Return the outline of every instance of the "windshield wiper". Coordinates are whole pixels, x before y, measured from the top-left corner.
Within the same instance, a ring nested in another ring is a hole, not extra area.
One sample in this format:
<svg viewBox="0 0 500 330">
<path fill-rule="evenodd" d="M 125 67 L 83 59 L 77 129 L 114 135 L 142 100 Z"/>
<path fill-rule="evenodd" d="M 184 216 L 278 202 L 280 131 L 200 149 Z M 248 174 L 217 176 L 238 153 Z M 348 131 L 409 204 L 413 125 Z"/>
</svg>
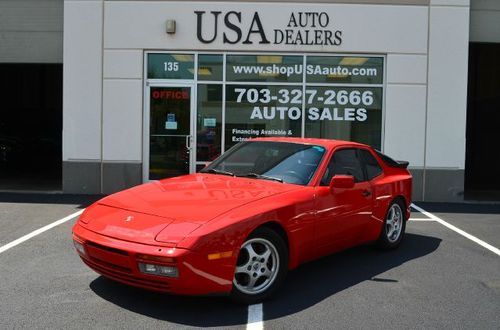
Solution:
<svg viewBox="0 0 500 330">
<path fill-rule="evenodd" d="M 276 181 L 283 183 L 283 179 L 270 176 L 263 175 L 255 173 L 245 173 L 247 174 L 237 175 L 239 177 L 251 177 L 261 179 Z"/>
<path fill-rule="evenodd" d="M 231 176 L 235 176 L 234 173 L 227 171 L 214 169 L 210 169 L 202 172 L 207 173 L 211 173 L 225 175 Z"/>
</svg>

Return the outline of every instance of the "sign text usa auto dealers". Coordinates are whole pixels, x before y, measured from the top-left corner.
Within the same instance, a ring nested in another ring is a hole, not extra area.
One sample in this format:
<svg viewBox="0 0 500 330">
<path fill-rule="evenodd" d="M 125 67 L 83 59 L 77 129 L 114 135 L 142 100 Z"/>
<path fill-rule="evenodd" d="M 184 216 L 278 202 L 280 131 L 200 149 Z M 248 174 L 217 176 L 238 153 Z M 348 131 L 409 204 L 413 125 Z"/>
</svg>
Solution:
<svg viewBox="0 0 500 330">
<path fill-rule="evenodd" d="M 260 17 L 258 12 L 248 13 L 243 14 L 238 11 L 230 11 L 226 12 L 218 11 L 194 11 L 197 18 L 197 37 L 199 41 L 206 44 L 210 44 L 220 38 L 224 44 L 251 44 L 256 43 L 260 44 L 309 45 L 339 46 L 342 42 L 342 31 L 332 29 L 331 26 L 332 21 L 327 13 L 323 12 L 291 12 L 288 22 L 283 28 L 267 30 Z"/>
</svg>

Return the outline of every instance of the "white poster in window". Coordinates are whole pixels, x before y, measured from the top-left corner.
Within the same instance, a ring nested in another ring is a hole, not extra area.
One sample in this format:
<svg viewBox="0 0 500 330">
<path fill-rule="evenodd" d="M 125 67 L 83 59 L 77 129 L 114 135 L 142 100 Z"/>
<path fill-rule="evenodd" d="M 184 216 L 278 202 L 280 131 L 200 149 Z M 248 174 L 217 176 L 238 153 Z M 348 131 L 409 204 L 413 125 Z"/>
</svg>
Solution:
<svg viewBox="0 0 500 330">
<path fill-rule="evenodd" d="M 204 118 L 203 124 L 204 122 L 204 127 L 216 127 L 216 118 Z"/>
<path fill-rule="evenodd" d="M 165 129 L 168 130 L 177 130 L 178 126 L 177 127 L 177 122 L 175 119 L 175 114 L 171 113 L 170 113 L 168 114 L 167 115 L 167 120 L 165 123 Z"/>
</svg>

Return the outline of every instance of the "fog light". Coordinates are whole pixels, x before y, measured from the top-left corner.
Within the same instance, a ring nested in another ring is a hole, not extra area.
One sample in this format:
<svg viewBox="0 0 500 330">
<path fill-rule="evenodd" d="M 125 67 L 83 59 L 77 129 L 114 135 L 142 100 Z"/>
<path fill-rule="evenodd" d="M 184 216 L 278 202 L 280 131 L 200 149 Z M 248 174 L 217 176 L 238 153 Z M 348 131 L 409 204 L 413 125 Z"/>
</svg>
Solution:
<svg viewBox="0 0 500 330">
<path fill-rule="evenodd" d="M 175 267 L 171 266 L 167 266 L 152 264 L 138 263 L 139 268 L 142 273 L 170 277 L 178 277 L 178 269 Z"/>
<path fill-rule="evenodd" d="M 152 273 L 156 273 L 158 270 L 156 266 L 151 264 L 145 264 L 145 272 Z"/>
<path fill-rule="evenodd" d="M 86 255 L 85 249 L 83 245 L 79 242 L 74 240 L 74 245 L 78 253 L 82 255 Z"/>
</svg>

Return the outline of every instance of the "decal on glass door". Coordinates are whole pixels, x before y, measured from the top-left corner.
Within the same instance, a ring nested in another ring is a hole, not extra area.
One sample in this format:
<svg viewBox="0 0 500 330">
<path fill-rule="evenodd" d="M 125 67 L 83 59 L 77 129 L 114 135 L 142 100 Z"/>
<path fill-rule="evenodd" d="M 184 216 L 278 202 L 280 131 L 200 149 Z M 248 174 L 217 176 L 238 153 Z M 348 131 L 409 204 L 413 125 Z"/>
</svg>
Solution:
<svg viewBox="0 0 500 330">
<path fill-rule="evenodd" d="M 175 114 L 171 113 L 168 113 L 167 116 L 167 120 L 165 123 L 165 129 L 168 130 L 177 130 L 177 122 L 175 119 Z"/>
</svg>

